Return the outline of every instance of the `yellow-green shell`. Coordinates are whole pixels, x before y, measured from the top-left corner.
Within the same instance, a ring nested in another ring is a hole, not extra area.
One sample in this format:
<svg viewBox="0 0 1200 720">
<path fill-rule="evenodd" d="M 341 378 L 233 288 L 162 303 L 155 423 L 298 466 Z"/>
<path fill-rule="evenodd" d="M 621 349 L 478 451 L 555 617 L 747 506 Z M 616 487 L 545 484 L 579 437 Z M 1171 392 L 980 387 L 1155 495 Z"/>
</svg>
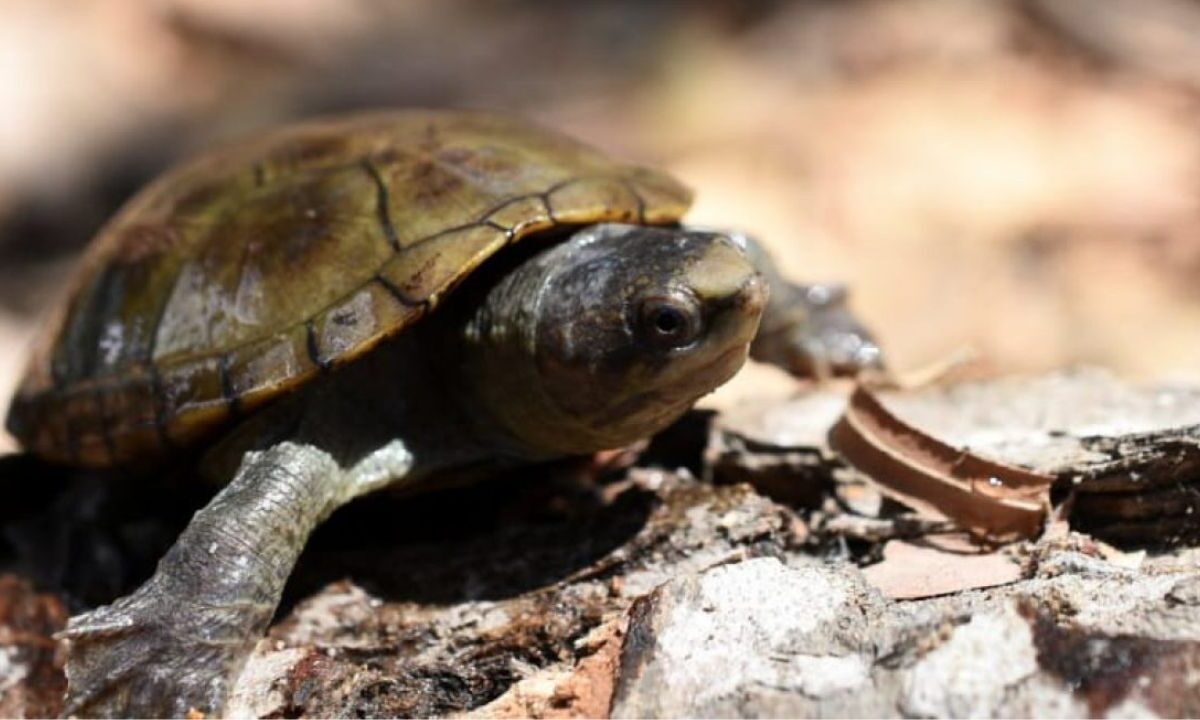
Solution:
<svg viewBox="0 0 1200 720">
<path fill-rule="evenodd" d="M 173 448 L 195 447 L 239 417 L 331 368 L 351 360 L 415 322 L 473 269 L 507 243 L 554 226 L 614 221 L 654 224 L 677 222 L 690 203 L 690 193 L 673 179 L 656 171 L 620 163 L 571 139 L 504 116 L 466 112 L 403 111 L 363 115 L 299 125 L 203 156 L 164 175 L 131 200 L 97 236 L 84 257 L 67 304 L 45 333 L 11 409 L 8 425 L 27 448 L 52 460 L 97 467 L 151 459 Z"/>
</svg>

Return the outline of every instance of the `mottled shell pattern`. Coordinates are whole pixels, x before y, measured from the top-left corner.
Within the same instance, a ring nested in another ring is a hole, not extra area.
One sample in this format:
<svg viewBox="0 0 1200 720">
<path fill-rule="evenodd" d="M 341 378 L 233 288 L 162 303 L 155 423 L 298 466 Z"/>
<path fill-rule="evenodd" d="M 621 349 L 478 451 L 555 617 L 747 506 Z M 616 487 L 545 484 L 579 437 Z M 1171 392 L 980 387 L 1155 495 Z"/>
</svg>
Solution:
<svg viewBox="0 0 1200 720">
<path fill-rule="evenodd" d="M 499 115 L 448 111 L 400 111 L 305 123 L 205 155 L 160 177 L 131 200 L 94 239 L 75 278 L 68 301 L 47 328 L 10 411 L 9 427 L 26 448 L 50 460 L 93 467 L 145 462 L 174 449 L 196 447 L 264 403 L 367 351 L 425 316 L 465 276 L 507 243 L 553 227 L 611 221 L 657 224 L 677 222 L 690 203 L 690 192 L 665 174 L 617 162 L 569 138 Z"/>
</svg>

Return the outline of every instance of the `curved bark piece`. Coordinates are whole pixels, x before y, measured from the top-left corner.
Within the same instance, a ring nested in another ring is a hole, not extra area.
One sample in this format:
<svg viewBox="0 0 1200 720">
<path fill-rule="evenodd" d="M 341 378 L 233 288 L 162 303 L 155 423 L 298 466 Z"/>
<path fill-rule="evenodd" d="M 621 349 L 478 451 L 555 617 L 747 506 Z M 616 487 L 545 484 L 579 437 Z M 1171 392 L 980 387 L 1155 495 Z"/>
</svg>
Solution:
<svg viewBox="0 0 1200 720">
<path fill-rule="evenodd" d="M 977 538 L 996 543 L 1032 538 L 1040 534 L 1049 504 L 1049 489 L 1054 480 L 1053 476 L 999 463 L 951 446 L 902 421 L 889 411 L 870 390 L 860 386 L 852 394 L 845 413 L 830 431 L 829 443 L 848 463 L 874 480 L 888 496 L 924 512 L 955 521 Z"/>
</svg>

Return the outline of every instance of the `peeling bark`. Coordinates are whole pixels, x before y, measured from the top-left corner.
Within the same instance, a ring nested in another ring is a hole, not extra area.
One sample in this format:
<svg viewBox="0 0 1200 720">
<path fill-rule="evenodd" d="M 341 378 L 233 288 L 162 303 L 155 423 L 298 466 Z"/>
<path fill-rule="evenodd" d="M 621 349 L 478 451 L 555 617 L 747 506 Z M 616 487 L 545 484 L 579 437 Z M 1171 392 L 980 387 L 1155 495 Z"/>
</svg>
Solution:
<svg viewBox="0 0 1200 720">
<path fill-rule="evenodd" d="M 1078 530 L 1105 510 L 1135 528 L 1136 545 L 1148 544 L 1161 518 L 1133 513 L 1161 492 L 1194 493 L 1192 412 L 1200 413 L 1200 394 L 1132 389 L 1102 374 L 1081 372 L 883 394 L 890 410 L 944 442 L 1056 476 L 1059 507 L 1041 540 L 983 552 L 963 535 L 879 495 L 868 478 L 840 464 L 811 418 L 788 421 L 790 414 L 824 402 L 837 418 L 836 394 L 787 400 L 760 407 L 760 416 L 692 418 L 691 437 L 650 444 L 633 466 L 567 464 L 468 488 L 412 498 L 374 497 L 338 513 L 313 541 L 292 578 L 285 607 L 236 684 L 234 714 L 259 717 L 404 716 L 536 717 L 727 716 L 965 716 L 1200 715 L 1200 551 L 1179 544 L 1151 551 L 1113 547 Z M 62 601 L 90 595 L 83 587 L 60 596 L 34 593 L 29 584 L 10 576 L 0 581 L 0 715 L 54 715 L 63 680 L 51 636 L 67 615 Z M 789 478 L 782 468 L 802 455 L 815 461 L 791 477 L 803 492 L 760 491 L 736 479 Z M 651 459 L 668 467 L 699 465 L 723 482 L 718 485 L 651 465 Z M 179 517 L 148 489 L 138 489 L 150 515 Z M 91 506 L 87 528 L 104 526 L 100 505 Z M 121 528 L 131 527 L 129 500 L 121 500 Z M 94 543 L 111 562 L 113 544 Z"/>
</svg>

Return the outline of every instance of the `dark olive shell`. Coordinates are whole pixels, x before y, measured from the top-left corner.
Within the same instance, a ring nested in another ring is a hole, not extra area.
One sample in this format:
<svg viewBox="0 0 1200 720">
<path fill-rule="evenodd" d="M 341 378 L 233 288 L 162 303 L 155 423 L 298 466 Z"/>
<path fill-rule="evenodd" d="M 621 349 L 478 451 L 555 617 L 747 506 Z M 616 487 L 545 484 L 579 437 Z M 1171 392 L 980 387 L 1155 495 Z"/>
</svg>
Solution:
<svg viewBox="0 0 1200 720">
<path fill-rule="evenodd" d="M 655 171 L 618 162 L 569 138 L 504 116 L 464 112 L 404 111 L 354 116 L 294 126 L 203 156 L 164 175 L 135 196 L 97 236 L 84 257 L 68 300 L 43 337 L 10 412 L 9 427 L 28 449 L 52 460 L 96 467 L 141 461 L 207 441 L 241 415 L 355 357 L 414 323 L 470 272 L 508 242 L 558 226 L 613 221 L 653 224 L 677 222 L 690 203 L 690 193 L 673 179 Z"/>
</svg>

